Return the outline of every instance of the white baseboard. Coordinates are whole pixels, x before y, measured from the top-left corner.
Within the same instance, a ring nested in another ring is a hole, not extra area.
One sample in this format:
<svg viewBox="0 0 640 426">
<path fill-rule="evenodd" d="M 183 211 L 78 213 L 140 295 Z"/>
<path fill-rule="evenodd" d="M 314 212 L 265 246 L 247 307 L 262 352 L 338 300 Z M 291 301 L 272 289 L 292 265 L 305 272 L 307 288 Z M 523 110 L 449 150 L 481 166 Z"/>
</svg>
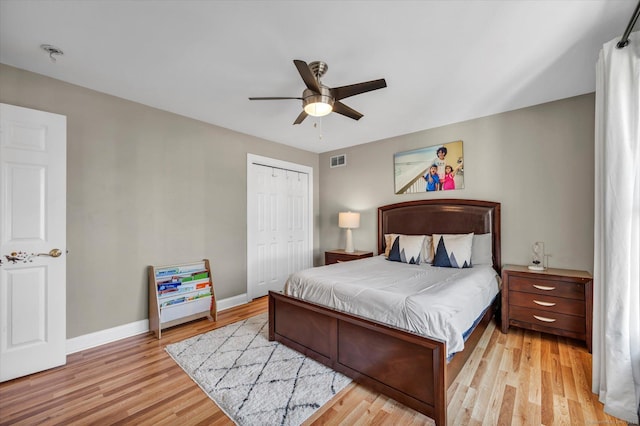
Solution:
<svg viewBox="0 0 640 426">
<path fill-rule="evenodd" d="M 238 306 L 245 304 L 249 302 L 248 295 L 245 293 L 240 295 L 228 298 L 222 300 L 216 301 L 217 305 L 217 309 L 219 312 L 233 307 Z"/>
<path fill-rule="evenodd" d="M 147 319 L 95 332 L 69 339 L 66 342 L 66 351 L 67 355 L 126 338 L 149 332 L 149 321 Z M 247 303 L 247 293 L 217 301 L 218 312 Z"/>
<path fill-rule="evenodd" d="M 144 333 L 149 331 L 149 321 L 147 319 L 99 331 L 66 340 L 66 347 L 67 355 L 84 350 L 129 337 Z"/>
</svg>

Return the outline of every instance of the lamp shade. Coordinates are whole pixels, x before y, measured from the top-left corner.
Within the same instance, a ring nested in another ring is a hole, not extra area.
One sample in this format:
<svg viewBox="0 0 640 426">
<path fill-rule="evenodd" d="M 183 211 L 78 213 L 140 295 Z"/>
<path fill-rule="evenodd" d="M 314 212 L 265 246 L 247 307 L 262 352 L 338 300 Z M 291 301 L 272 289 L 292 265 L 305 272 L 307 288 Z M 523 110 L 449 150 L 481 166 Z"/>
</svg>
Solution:
<svg viewBox="0 0 640 426">
<path fill-rule="evenodd" d="M 360 219 L 360 214 L 352 212 L 339 212 L 339 228 L 345 228 L 354 229 L 359 227 Z"/>
</svg>

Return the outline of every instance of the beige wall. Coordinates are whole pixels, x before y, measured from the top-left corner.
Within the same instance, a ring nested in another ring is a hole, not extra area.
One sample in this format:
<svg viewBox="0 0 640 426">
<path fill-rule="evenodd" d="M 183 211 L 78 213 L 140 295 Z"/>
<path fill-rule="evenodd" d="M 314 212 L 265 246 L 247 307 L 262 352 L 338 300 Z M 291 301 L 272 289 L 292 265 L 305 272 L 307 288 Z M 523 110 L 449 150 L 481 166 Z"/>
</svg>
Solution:
<svg viewBox="0 0 640 426">
<path fill-rule="evenodd" d="M 432 198 L 459 198 L 497 201 L 502 203 L 502 263 L 528 264 L 531 260 L 530 247 L 534 241 L 545 241 L 550 266 L 593 271 L 593 234 L 594 94 L 588 94 L 554 102 L 365 144 L 320 155 L 320 220 L 321 250 L 344 247 L 344 234 L 337 226 L 338 211 L 349 210 L 361 212 L 361 226 L 353 234 L 355 248 L 376 251 L 377 207 L 403 201 Z M 435 145 L 463 139 L 465 182 L 465 189 L 436 193 L 394 195 L 393 155 L 397 152 Z M 347 153 L 347 167 L 330 169 L 329 156 Z"/>
<path fill-rule="evenodd" d="M 68 147 L 67 227 L 68 231 L 67 338 L 74 337 L 148 318 L 146 266 L 152 264 L 166 264 L 210 258 L 218 300 L 246 293 L 246 155 L 250 153 L 310 166 L 314 168 L 314 236 L 316 257 L 318 257 L 318 155 L 242 134 L 0 64 L 0 102 L 67 115 Z"/>
<path fill-rule="evenodd" d="M 337 212 L 349 209 L 362 212 L 361 227 L 353 231 L 356 248 L 376 251 L 376 208 L 381 205 L 414 199 L 442 197 L 492 200 L 502 202 L 503 263 L 529 263 L 531 243 L 538 240 L 545 241 L 551 266 L 593 270 L 593 162 L 594 94 L 586 95 L 317 155 L 207 124 L 0 64 L 0 102 L 67 115 L 68 131 L 68 230 L 67 337 L 70 338 L 147 318 L 146 266 L 207 258 L 211 259 L 218 300 L 246 293 L 246 153 L 251 153 L 311 166 L 314 170 L 314 244 L 316 265 L 324 250 L 344 246 L 344 235 L 337 226 Z M 454 141 L 464 140 L 465 189 L 443 193 L 394 195 L 393 153 Z M 329 156 L 346 152 L 347 167 L 329 169 Z"/>
</svg>

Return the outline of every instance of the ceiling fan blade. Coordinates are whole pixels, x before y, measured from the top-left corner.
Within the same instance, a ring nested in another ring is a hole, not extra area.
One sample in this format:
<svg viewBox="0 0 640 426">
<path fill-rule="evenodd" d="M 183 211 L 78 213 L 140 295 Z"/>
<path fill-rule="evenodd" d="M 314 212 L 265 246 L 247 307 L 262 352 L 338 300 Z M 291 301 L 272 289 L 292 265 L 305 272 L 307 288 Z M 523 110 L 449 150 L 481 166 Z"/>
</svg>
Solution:
<svg viewBox="0 0 640 426">
<path fill-rule="evenodd" d="M 307 63 L 301 60 L 293 60 L 294 63 L 301 77 L 309 89 L 317 93 L 320 93 L 320 88 L 317 80 L 309 67 Z"/>
<path fill-rule="evenodd" d="M 336 100 L 344 99 L 345 98 L 363 93 L 387 87 L 385 79 L 374 80 L 350 85 L 333 88 L 332 87 L 331 92 Z"/>
<path fill-rule="evenodd" d="M 304 98 L 298 97 L 249 97 L 249 100 L 277 100 L 294 99 L 301 100 Z"/>
<path fill-rule="evenodd" d="M 294 122 L 293 125 L 299 124 L 306 118 L 308 114 L 303 110 L 298 116 Z"/>
<path fill-rule="evenodd" d="M 336 100 L 333 106 L 333 112 L 340 114 L 358 121 L 364 115 L 355 110 L 340 102 Z"/>
</svg>

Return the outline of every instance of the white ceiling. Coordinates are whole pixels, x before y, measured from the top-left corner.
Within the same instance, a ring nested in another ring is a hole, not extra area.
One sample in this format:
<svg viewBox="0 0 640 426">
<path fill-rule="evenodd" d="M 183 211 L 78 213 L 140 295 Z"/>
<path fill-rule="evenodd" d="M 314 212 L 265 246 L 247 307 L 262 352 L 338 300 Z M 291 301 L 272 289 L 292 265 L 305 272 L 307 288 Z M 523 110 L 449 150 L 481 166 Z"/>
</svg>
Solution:
<svg viewBox="0 0 640 426">
<path fill-rule="evenodd" d="M 636 0 L 471 1 L 325 1 L 103 0 L 0 0 L 0 62 L 244 133 L 315 152 L 323 152 L 595 91 L 595 63 L 602 44 L 622 34 L 636 5 Z M 301 110 L 301 100 L 249 101 L 250 96 L 300 96 L 305 87 L 292 60 L 322 60 L 330 66 L 322 81 L 331 88 L 385 77 L 389 87 L 345 99 L 344 103 L 365 115 L 359 122 L 334 113 L 321 119 L 309 117 L 300 125 L 291 125 Z M 39 45 L 51 43 L 65 52 L 54 64 Z"/>
</svg>

